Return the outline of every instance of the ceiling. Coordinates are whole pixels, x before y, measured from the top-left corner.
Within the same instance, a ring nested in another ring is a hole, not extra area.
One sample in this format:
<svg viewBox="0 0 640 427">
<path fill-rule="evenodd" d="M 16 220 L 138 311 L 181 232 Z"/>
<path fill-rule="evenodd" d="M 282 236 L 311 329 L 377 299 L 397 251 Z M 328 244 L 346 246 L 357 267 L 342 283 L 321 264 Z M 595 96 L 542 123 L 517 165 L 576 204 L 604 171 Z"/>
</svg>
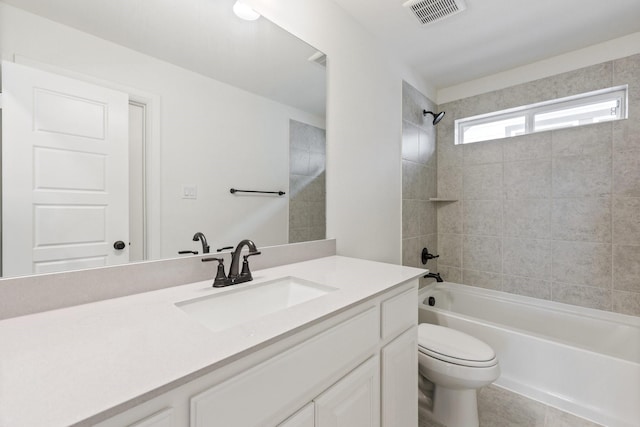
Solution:
<svg viewBox="0 0 640 427">
<path fill-rule="evenodd" d="M 402 6 L 405 0 L 334 0 L 401 60 L 421 74 L 429 84 L 439 89 L 503 71 L 640 31 L 640 0 L 539 0 L 535 1 L 515 0 L 466 0 L 467 9 L 460 13 L 436 22 L 422 26 L 409 10 Z"/>
<path fill-rule="evenodd" d="M 231 11 L 235 0 L 191 0 L 187 2 L 170 0 L 1 0 L 5 3 L 184 68 L 311 113 L 324 117 L 326 100 L 325 67 L 307 59 L 318 51 L 264 18 L 252 22 L 240 20 Z"/>
</svg>

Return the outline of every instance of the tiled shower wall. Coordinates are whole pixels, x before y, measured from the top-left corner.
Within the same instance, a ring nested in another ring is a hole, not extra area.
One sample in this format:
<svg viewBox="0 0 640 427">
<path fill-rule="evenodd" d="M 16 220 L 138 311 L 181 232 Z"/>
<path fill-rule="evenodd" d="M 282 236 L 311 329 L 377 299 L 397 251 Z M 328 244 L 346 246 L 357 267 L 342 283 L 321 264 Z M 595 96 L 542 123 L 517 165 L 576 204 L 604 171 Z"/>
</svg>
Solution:
<svg viewBox="0 0 640 427">
<path fill-rule="evenodd" d="M 578 305 L 640 316 L 640 54 L 508 88 L 440 105 L 447 114 L 437 128 L 438 195 L 459 201 L 437 204 L 439 268 L 445 280 Z M 454 119 L 475 115 L 623 84 L 629 84 L 629 118 L 625 120 L 463 145 L 454 145 Z"/>
<path fill-rule="evenodd" d="M 417 267 L 426 267 L 432 271 L 437 272 L 437 260 L 430 260 L 425 266 L 420 262 L 420 255 L 423 247 L 427 247 L 431 253 L 437 253 L 437 226 L 435 205 L 427 199 L 436 197 L 437 186 L 436 179 L 437 170 L 436 159 L 436 131 L 432 124 L 433 116 L 423 117 L 423 110 L 435 111 L 436 105 L 431 101 L 407 83 L 403 83 L 403 111 L 402 160 L 402 237 L 403 265 Z"/>
<path fill-rule="evenodd" d="M 326 239 L 326 190 L 325 175 L 326 153 L 326 130 L 293 120 L 290 120 L 290 139 L 289 143 L 290 157 L 289 189 L 290 193 L 289 206 L 289 243 Z"/>
</svg>

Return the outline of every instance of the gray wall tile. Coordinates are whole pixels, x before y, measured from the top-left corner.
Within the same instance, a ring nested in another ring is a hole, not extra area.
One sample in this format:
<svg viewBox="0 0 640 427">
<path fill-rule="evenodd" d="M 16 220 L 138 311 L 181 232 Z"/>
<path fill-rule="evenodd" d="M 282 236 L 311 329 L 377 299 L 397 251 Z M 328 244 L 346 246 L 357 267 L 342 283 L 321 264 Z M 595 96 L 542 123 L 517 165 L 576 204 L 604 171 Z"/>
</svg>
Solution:
<svg viewBox="0 0 640 427">
<path fill-rule="evenodd" d="M 419 146 L 418 161 L 428 167 L 435 168 L 437 159 L 436 154 L 436 137 L 435 139 L 436 128 L 432 126 L 429 130 L 420 129 L 419 134 Z"/>
<path fill-rule="evenodd" d="M 432 111 L 436 109 L 436 105 L 411 85 L 403 81 L 402 88 L 402 115 L 403 119 L 417 125 L 422 125 L 425 121 L 422 112 L 425 110 Z M 432 120 L 427 120 L 430 125 Z"/>
<path fill-rule="evenodd" d="M 613 290 L 613 310 L 620 313 L 630 315 L 636 316 L 640 316 L 640 293 L 619 291 Z"/>
<path fill-rule="evenodd" d="M 464 199 L 502 199 L 502 187 L 503 177 L 502 168 L 493 164 L 483 164 L 479 165 L 466 166 L 463 171 L 463 181 Z"/>
<path fill-rule="evenodd" d="M 402 183 L 403 199 L 418 199 L 418 196 L 421 189 L 421 179 L 422 167 L 420 164 L 406 160 L 402 160 Z"/>
<path fill-rule="evenodd" d="M 534 278 L 503 275 L 502 288 L 503 291 L 516 294 L 542 299 L 551 299 L 551 283 L 550 281 Z"/>
<path fill-rule="evenodd" d="M 291 200 L 289 204 L 289 226 L 291 229 L 307 227 L 311 226 L 309 213 L 310 209 L 310 202 L 306 201 L 299 201 Z"/>
<path fill-rule="evenodd" d="M 309 166 L 310 152 L 307 150 L 290 147 L 290 174 L 301 175 L 309 175 Z"/>
<path fill-rule="evenodd" d="M 420 172 L 420 186 L 418 190 L 418 198 L 423 200 L 427 200 L 432 197 L 437 197 L 437 172 L 436 168 L 429 167 L 423 166 Z"/>
<path fill-rule="evenodd" d="M 419 266 L 419 237 L 412 237 L 414 238 L 402 239 L 402 263 L 404 266 L 417 267 Z"/>
<path fill-rule="evenodd" d="M 571 285 L 557 282 L 553 282 L 552 287 L 552 300 L 558 302 L 603 310 L 611 310 L 612 306 L 611 290 L 594 287 Z"/>
<path fill-rule="evenodd" d="M 611 242 L 611 202 L 609 197 L 593 197 L 589 198 L 561 199 L 554 199 L 552 209 L 552 235 L 555 240 L 570 240 L 600 242 Z"/>
<path fill-rule="evenodd" d="M 550 279 L 551 275 L 551 260 L 550 254 L 551 242 L 547 240 L 519 239 L 509 238 L 505 238 L 503 244 L 503 273 L 515 276 L 523 276 L 533 278 Z"/>
<path fill-rule="evenodd" d="M 509 162 L 504 164 L 504 188 L 505 198 L 510 199 L 516 199 L 547 198 L 551 197 L 551 160 L 536 160 L 532 161 Z"/>
<path fill-rule="evenodd" d="M 462 272 L 462 283 L 471 286 L 479 287 L 487 289 L 501 290 L 502 286 L 502 274 L 498 273 L 463 269 Z"/>
<path fill-rule="evenodd" d="M 474 270 L 500 273 L 502 270 L 502 241 L 500 238 L 483 236 L 477 236 L 465 235 L 463 238 L 463 256 L 464 268 Z"/>
<path fill-rule="evenodd" d="M 310 227 L 297 228 L 293 228 L 289 227 L 289 243 L 296 243 L 303 242 L 311 240 L 310 233 Z"/>
<path fill-rule="evenodd" d="M 463 168 L 460 166 L 452 166 L 448 168 L 444 167 L 445 166 L 440 167 L 440 162 L 439 165 L 437 175 L 437 196 L 440 197 L 458 199 L 462 199 L 463 195 Z"/>
<path fill-rule="evenodd" d="M 554 157 L 565 156 L 588 156 L 592 155 L 607 156 L 611 155 L 612 145 L 612 123 L 610 122 L 551 131 Z"/>
<path fill-rule="evenodd" d="M 640 246 L 634 246 L 614 245 L 613 250 L 613 273 L 614 289 L 627 291 L 640 292 Z"/>
<path fill-rule="evenodd" d="M 441 275 L 442 279 L 446 282 L 463 283 L 462 276 L 462 269 L 454 267 L 445 265 L 439 263 L 438 267 L 438 271 Z"/>
<path fill-rule="evenodd" d="M 436 111 L 436 105 L 409 84 L 403 81 L 403 129 L 402 146 L 403 168 L 402 201 L 402 255 L 403 265 L 425 268 L 419 259 L 423 247 L 430 247 L 433 252 L 437 247 L 437 217 L 436 206 L 427 200 L 432 197 L 436 197 L 437 191 L 436 129 L 429 120 L 424 120 L 422 113 L 423 109 Z M 437 262 L 431 261 L 427 267 L 437 271 Z M 428 281 L 420 277 L 420 284 L 423 285 Z"/>
<path fill-rule="evenodd" d="M 528 160 L 534 160 L 547 159 L 551 158 L 551 132 L 539 132 L 536 133 L 505 139 L 503 143 L 504 159 L 505 162 Z"/>
<path fill-rule="evenodd" d="M 433 234 L 437 234 L 437 227 L 436 208 L 433 202 L 425 201 L 419 201 L 418 204 L 420 213 L 419 214 L 419 233 L 421 236 Z"/>
<path fill-rule="evenodd" d="M 326 157 L 325 153 L 326 139 L 326 130 L 293 120 L 289 121 L 290 128 L 289 199 L 289 243 L 322 239 L 326 238 L 326 198 L 325 169 Z"/>
<path fill-rule="evenodd" d="M 498 236 L 502 235 L 502 202 L 499 200 L 466 200 L 463 205 L 463 231 L 465 234 L 484 235 Z"/>
<path fill-rule="evenodd" d="M 462 234 L 463 230 L 462 202 L 444 202 L 442 203 L 437 203 L 437 227 L 438 233 Z"/>
<path fill-rule="evenodd" d="M 553 197 L 593 197 L 607 195 L 611 193 L 611 158 L 607 156 L 588 155 L 590 156 L 574 156 L 558 157 L 553 159 L 552 175 Z"/>
<path fill-rule="evenodd" d="M 493 141 L 484 141 L 477 143 L 463 145 L 463 162 L 465 166 L 490 163 L 503 163 L 503 140 L 495 140 Z"/>
<path fill-rule="evenodd" d="M 503 290 L 543 298 L 550 298 L 573 304 L 635 313 L 640 291 L 640 139 L 640 54 L 439 105 L 439 109 L 447 111 L 447 115 L 437 128 L 437 196 L 462 199 L 456 203 L 437 203 L 437 232 L 441 235 L 455 234 L 463 241 L 461 267 L 449 266 L 451 273 L 465 281 L 475 274 L 501 276 Z M 453 143 L 455 119 L 586 92 L 623 84 L 629 84 L 629 119 L 458 146 Z M 502 208 L 502 225 L 495 209 L 496 204 Z M 488 247 L 500 252 L 495 260 Z M 528 241 L 541 242 L 527 248 Z M 447 264 L 440 262 L 439 268 L 446 268 Z"/>
<path fill-rule="evenodd" d="M 437 249 L 439 257 L 438 262 L 452 267 L 462 267 L 462 235 L 456 234 L 438 234 L 438 247 Z"/>
<path fill-rule="evenodd" d="M 614 197 L 612 206 L 613 226 L 613 239 L 616 244 L 629 245 L 640 244 L 640 198 L 628 198 Z"/>
<path fill-rule="evenodd" d="M 416 126 L 407 121 L 403 121 L 402 138 L 402 160 L 409 160 L 413 162 L 420 162 L 419 135 L 420 129 Z"/>
<path fill-rule="evenodd" d="M 403 239 L 419 236 L 420 228 L 420 203 L 418 200 L 410 199 L 405 199 L 402 203 L 402 235 Z"/>
<path fill-rule="evenodd" d="M 556 93 L 555 97 L 563 97 L 595 90 L 612 86 L 613 76 L 613 66 L 612 62 L 605 62 L 573 71 L 560 74 L 551 79 L 552 84 L 555 88 Z"/>
<path fill-rule="evenodd" d="M 640 150 L 630 150 L 628 151 L 614 152 L 613 161 L 613 194 L 631 197 L 640 197 Z"/>
<path fill-rule="evenodd" d="M 613 123 L 613 149 L 617 151 L 640 150 L 640 111 L 638 111 L 638 106 L 629 113 L 629 119 L 617 121 Z"/>
<path fill-rule="evenodd" d="M 611 288 L 611 279 L 612 269 L 611 254 L 612 248 L 610 244 L 605 244 L 578 242 L 571 242 L 553 241 L 552 266 L 552 277 L 554 281 L 606 288 Z"/>
<path fill-rule="evenodd" d="M 521 200 L 504 200 L 504 237 L 510 237 L 539 238 L 551 238 L 551 199 L 523 199 Z"/>
</svg>

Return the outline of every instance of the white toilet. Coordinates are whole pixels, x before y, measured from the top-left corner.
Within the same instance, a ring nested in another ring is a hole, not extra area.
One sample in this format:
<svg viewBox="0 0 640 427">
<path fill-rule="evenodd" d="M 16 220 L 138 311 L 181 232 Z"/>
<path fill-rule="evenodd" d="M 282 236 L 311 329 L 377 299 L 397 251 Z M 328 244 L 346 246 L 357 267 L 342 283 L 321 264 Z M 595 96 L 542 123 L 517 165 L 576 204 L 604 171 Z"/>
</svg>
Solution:
<svg viewBox="0 0 640 427">
<path fill-rule="evenodd" d="M 420 375 L 429 381 L 420 380 L 421 401 L 426 405 L 431 418 L 447 427 L 477 427 L 479 423 L 478 418 L 476 389 L 490 384 L 498 378 L 500 371 L 496 354 L 490 346 L 483 342 L 462 332 L 446 327 L 430 324 L 420 324 L 418 328 L 418 354 Z"/>
</svg>

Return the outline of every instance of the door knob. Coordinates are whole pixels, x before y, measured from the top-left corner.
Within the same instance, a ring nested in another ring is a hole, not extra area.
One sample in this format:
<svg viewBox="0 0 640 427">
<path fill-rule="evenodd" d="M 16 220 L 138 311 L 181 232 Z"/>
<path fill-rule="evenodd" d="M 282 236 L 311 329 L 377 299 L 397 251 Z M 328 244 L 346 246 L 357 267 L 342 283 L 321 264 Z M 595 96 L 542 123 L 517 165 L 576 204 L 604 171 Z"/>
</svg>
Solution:
<svg viewBox="0 0 640 427">
<path fill-rule="evenodd" d="M 124 242 L 119 240 L 114 243 L 113 246 L 116 250 L 121 250 L 125 249 L 126 245 Z"/>
</svg>

